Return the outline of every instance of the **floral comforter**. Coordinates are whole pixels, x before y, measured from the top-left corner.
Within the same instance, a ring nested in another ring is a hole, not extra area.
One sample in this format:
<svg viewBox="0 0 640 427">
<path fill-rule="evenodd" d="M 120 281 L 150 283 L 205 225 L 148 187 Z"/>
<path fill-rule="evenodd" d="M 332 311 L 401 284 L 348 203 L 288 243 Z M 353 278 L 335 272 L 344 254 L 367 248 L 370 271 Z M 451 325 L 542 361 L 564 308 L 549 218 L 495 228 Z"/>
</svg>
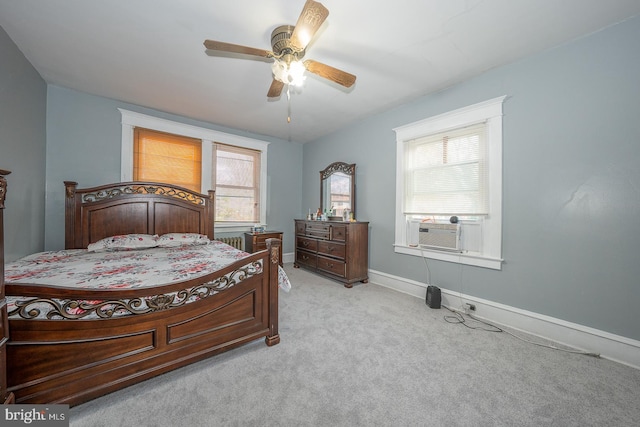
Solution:
<svg viewBox="0 0 640 427">
<path fill-rule="evenodd" d="M 202 276 L 216 271 L 249 255 L 244 252 L 218 241 L 212 241 L 206 245 L 183 246 L 178 247 L 106 252 L 91 252 L 81 249 L 41 252 L 27 256 L 5 266 L 5 282 L 22 283 L 34 283 L 70 287 L 100 289 L 126 289 L 151 287 L 161 284 L 169 284 Z M 285 291 L 289 291 L 291 285 L 284 271 L 280 266 L 278 277 L 279 287 Z M 16 302 L 31 298 L 24 297 L 7 296 L 9 313 L 16 312 Z"/>
</svg>

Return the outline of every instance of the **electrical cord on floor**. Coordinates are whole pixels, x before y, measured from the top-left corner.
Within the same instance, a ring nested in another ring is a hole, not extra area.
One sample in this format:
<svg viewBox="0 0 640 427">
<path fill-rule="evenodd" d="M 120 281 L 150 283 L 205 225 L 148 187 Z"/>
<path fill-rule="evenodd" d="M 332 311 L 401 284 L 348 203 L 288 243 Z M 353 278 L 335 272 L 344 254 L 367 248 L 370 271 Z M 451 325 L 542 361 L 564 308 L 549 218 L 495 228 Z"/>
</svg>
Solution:
<svg viewBox="0 0 640 427">
<path fill-rule="evenodd" d="M 424 254 L 424 252 L 422 246 L 418 245 L 418 247 L 420 250 L 421 256 L 424 261 L 427 272 L 427 282 L 426 282 L 429 286 L 431 283 L 431 274 L 427 260 L 427 258 Z"/>
<path fill-rule="evenodd" d="M 482 330 L 488 332 L 504 332 L 504 330 L 494 325 L 488 323 L 484 321 L 474 318 L 470 315 L 468 315 L 471 319 L 477 322 L 493 328 L 494 329 L 486 329 L 482 327 L 478 326 L 472 326 L 468 324 L 463 314 L 450 308 L 443 305 L 443 307 L 452 312 L 454 315 L 445 315 L 444 320 L 449 323 L 460 324 L 470 329 L 477 329 Z"/>
<path fill-rule="evenodd" d="M 467 324 L 467 320 L 463 314 L 457 311 L 443 305 L 443 307 L 455 314 L 453 315 L 445 315 L 444 318 L 448 323 L 461 324 L 466 327 L 472 329 L 477 329 L 489 332 L 500 332 L 505 333 L 524 342 L 535 345 L 559 351 L 575 354 L 583 355 L 598 358 L 600 358 L 600 354 L 591 352 L 561 348 L 548 344 L 541 343 L 526 339 L 490 323 L 480 319 L 470 314 L 465 314 L 474 321 L 485 325 L 493 329 L 486 329 L 480 326 L 471 326 Z"/>
<path fill-rule="evenodd" d="M 490 323 L 480 319 L 468 313 L 466 314 L 470 319 L 492 329 L 488 329 L 482 326 L 472 326 L 467 323 L 467 320 L 461 312 L 457 310 L 454 310 L 449 307 L 442 305 L 446 309 L 452 312 L 454 315 L 445 315 L 444 320 L 449 323 L 457 324 L 461 324 L 466 327 L 472 329 L 480 330 L 488 332 L 505 333 L 524 342 L 535 345 L 559 351 L 575 354 L 584 355 L 597 358 L 600 358 L 600 354 L 591 352 L 586 352 L 578 350 L 574 350 L 561 348 L 548 344 L 541 343 L 529 340 L 512 333 Z M 418 244 L 427 272 L 427 284 L 431 284 L 431 272 L 427 260 L 427 258 L 424 254 L 422 247 Z M 459 296 L 461 302 L 463 301 L 461 288 Z M 459 262 L 461 270 L 459 275 L 462 276 L 462 264 Z M 462 287 L 462 277 L 460 277 L 460 284 Z"/>
</svg>

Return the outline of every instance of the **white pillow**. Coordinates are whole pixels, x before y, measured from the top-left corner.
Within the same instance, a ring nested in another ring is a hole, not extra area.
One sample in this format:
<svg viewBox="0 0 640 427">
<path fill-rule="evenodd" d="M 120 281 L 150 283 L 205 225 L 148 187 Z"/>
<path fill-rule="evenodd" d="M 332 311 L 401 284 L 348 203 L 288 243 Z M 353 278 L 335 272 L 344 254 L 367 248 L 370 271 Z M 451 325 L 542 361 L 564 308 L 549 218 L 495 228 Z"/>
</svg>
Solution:
<svg viewBox="0 0 640 427">
<path fill-rule="evenodd" d="M 158 237 L 157 242 L 159 247 L 176 247 L 181 246 L 202 245 L 207 244 L 211 241 L 206 235 L 195 233 L 168 233 Z"/>
<path fill-rule="evenodd" d="M 127 234 L 125 235 L 120 235 L 107 237 L 88 245 L 87 250 L 92 252 L 107 251 L 114 251 L 131 250 L 152 248 L 158 246 L 158 235 L 140 234 Z"/>
</svg>

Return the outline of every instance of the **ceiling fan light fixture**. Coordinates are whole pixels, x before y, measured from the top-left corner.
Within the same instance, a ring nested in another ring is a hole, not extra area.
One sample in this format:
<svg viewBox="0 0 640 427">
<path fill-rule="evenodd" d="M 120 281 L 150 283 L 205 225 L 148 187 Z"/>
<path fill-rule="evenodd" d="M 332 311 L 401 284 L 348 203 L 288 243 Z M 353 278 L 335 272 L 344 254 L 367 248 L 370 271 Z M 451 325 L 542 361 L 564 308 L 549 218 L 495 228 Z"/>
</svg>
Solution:
<svg viewBox="0 0 640 427">
<path fill-rule="evenodd" d="M 290 86 L 301 87 L 304 83 L 306 76 L 304 75 L 306 68 L 302 62 L 298 60 L 287 62 L 283 60 L 276 59 L 272 65 L 272 71 L 275 79 Z"/>
<path fill-rule="evenodd" d="M 295 26 L 289 25 L 280 25 L 271 32 L 271 51 L 213 40 L 205 40 L 204 45 L 209 50 L 275 59 L 272 65 L 273 78 L 266 97 L 272 99 L 280 96 L 285 84 L 287 85 L 287 95 L 289 95 L 291 87 L 300 89 L 304 84 L 306 71 L 320 77 L 334 82 L 349 89 L 355 82 L 357 76 L 319 62 L 311 60 L 302 61 L 308 44 L 323 24 L 329 14 L 329 10 L 316 0 L 307 0 Z"/>
<path fill-rule="evenodd" d="M 298 32 L 297 36 L 301 46 L 307 46 L 310 41 L 312 37 L 312 34 L 308 33 L 310 32 L 306 30 L 302 30 Z"/>
</svg>

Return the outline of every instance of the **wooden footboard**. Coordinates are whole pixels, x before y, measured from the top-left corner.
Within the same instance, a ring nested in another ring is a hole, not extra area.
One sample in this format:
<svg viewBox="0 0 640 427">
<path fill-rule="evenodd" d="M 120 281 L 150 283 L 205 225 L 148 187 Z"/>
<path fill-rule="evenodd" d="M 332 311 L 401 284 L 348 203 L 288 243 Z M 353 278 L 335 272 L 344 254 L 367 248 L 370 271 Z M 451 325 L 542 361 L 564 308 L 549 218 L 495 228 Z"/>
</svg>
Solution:
<svg viewBox="0 0 640 427">
<path fill-rule="evenodd" d="M 248 260 L 262 262 L 265 267 L 261 274 L 256 274 L 213 296 L 175 308 L 139 315 L 129 315 L 118 318 L 89 320 L 37 320 L 9 319 L 10 339 L 7 344 L 8 389 L 15 394 L 16 403 L 63 403 L 75 405 L 171 370 L 222 352 L 263 336 L 268 346 L 279 343 L 277 319 L 278 289 L 278 253 L 279 240 L 271 240 L 266 251 L 252 255 Z M 245 259 L 240 265 L 227 268 L 223 273 L 247 263 Z M 21 291 L 9 285 L 10 293 Z"/>
</svg>

